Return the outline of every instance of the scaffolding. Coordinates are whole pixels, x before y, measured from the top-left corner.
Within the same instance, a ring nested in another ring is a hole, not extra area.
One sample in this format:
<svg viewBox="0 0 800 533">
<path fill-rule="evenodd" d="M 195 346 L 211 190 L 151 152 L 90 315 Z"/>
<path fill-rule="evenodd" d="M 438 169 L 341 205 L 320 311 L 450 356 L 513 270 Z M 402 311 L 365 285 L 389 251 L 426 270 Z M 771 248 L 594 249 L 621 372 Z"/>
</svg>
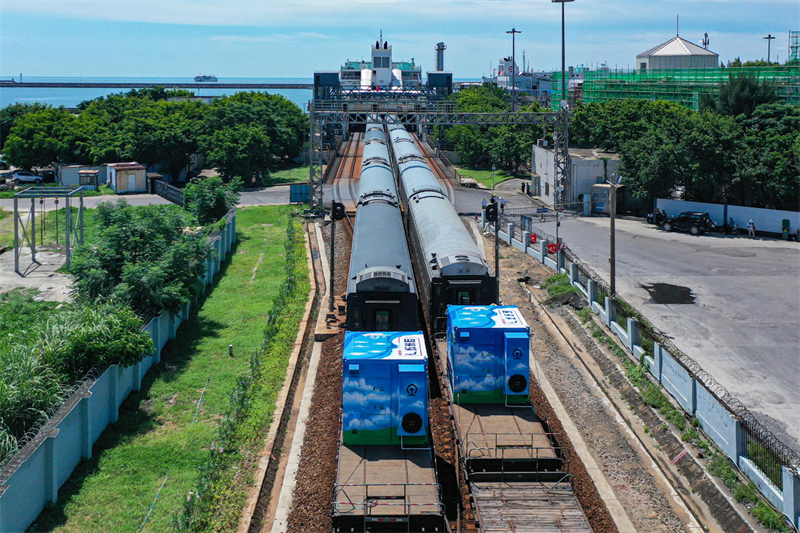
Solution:
<svg viewBox="0 0 800 533">
<path fill-rule="evenodd" d="M 791 63 L 800 61 L 800 31 L 795 31 L 793 30 L 789 32 L 789 45 L 788 43 L 789 55 L 788 62 Z"/>
<path fill-rule="evenodd" d="M 788 104 L 800 104 L 800 66 L 795 65 L 775 66 L 649 70 L 618 70 L 604 69 L 593 71 L 585 71 L 581 90 L 583 102 L 587 103 L 623 99 L 647 100 L 651 101 L 660 100 L 680 103 L 694 110 L 698 110 L 700 95 L 704 93 L 717 94 L 720 85 L 731 77 L 743 74 L 751 76 L 760 81 L 767 81 L 775 85 L 776 92 L 781 101 Z M 551 102 L 561 101 L 560 86 L 560 72 L 554 72 L 553 77 L 554 94 Z"/>
</svg>

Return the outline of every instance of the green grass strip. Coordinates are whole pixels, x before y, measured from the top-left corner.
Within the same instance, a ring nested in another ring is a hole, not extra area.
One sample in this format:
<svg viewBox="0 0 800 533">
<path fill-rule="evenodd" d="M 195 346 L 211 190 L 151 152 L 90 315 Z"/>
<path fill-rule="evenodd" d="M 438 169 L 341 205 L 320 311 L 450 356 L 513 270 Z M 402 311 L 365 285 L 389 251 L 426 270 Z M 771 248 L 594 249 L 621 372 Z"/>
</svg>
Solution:
<svg viewBox="0 0 800 533">
<path fill-rule="evenodd" d="M 457 171 L 462 177 L 474 179 L 485 186 L 490 189 L 492 188 L 492 170 L 480 170 L 457 167 Z M 516 177 L 520 177 L 530 179 L 530 176 L 508 174 L 505 170 L 496 170 L 494 173 L 494 185 L 496 186 L 505 181 Z"/>
<path fill-rule="evenodd" d="M 58 505 L 43 512 L 32 527 L 33 531 L 84 532 L 88 531 L 121 532 L 136 531 L 143 521 L 164 476 L 170 476 L 143 531 L 167 531 L 173 529 L 173 516 L 182 512 L 188 494 L 199 485 L 202 467 L 213 452 L 222 457 L 229 452 L 216 446 L 218 427 L 229 409 L 231 395 L 241 378 L 250 374 L 251 355 L 260 351 L 264 338 L 265 321 L 273 310 L 285 277 L 287 225 L 292 219 L 288 215 L 294 208 L 286 205 L 240 209 L 237 225 L 239 243 L 215 280 L 215 286 L 165 349 L 161 364 L 153 367 L 143 381 L 141 392 L 132 394 L 123 405 L 118 423 L 109 427 L 95 445 L 92 459 L 79 465 L 69 480 L 60 490 Z M 275 354 L 261 369 L 265 386 L 260 402 L 271 406 L 282 382 L 289 351 Z M 211 380 L 203 398 L 197 422 L 192 423 L 200 393 L 210 375 Z M 234 357 L 228 357 L 228 344 L 234 344 Z M 249 438 L 257 440 L 259 435 L 247 434 Z"/>
</svg>

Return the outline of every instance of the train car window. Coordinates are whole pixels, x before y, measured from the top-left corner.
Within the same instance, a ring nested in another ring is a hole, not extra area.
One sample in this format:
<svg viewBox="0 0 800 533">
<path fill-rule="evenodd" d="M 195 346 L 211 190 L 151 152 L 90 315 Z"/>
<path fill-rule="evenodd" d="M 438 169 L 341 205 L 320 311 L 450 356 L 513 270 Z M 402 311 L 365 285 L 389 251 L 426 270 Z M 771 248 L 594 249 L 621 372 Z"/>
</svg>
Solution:
<svg viewBox="0 0 800 533">
<path fill-rule="evenodd" d="M 469 305 L 473 303 L 471 295 L 472 291 L 470 290 L 459 290 L 457 293 L 457 301 L 459 305 Z"/>
<path fill-rule="evenodd" d="M 390 310 L 375 310 L 374 315 L 374 327 L 375 331 L 389 331 L 390 327 Z"/>
</svg>

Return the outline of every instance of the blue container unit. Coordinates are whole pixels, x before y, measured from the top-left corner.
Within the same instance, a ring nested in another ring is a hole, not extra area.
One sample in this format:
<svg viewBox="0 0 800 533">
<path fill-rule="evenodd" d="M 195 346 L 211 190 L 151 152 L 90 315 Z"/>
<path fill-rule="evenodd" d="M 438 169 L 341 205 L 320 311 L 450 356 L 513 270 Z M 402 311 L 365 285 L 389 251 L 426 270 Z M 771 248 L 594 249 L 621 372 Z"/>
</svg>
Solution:
<svg viewBox="0 0 800 533">
<path fill-rule="evenodd" d="M 516 306 L 477 306 L 449 305 L 447 313 L 447 340 L 448 372 L 453 401 L 459 404 L 527 404 L 529 391 L 529 347 L 530 329 Z"/>
<path fill-rule="evenodd" d="M 420 445 L 428 444 L 428 358 L 422 332 L 346 332 L 343 354 L 343 408 L 342 423 L 343 445 L 367 444 L 387 444 Z"/>
</svg>

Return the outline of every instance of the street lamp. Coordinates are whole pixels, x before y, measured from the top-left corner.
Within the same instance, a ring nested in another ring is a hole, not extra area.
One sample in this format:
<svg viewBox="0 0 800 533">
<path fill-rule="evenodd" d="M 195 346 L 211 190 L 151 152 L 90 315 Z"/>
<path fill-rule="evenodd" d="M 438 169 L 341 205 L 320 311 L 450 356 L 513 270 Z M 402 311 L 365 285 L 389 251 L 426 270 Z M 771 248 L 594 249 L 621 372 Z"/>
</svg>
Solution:
<svg viewBox="0 0 800 533">
<path fill-rule="evenodd" d="M 770 63 L 771 41 L 772 40 L 776 39 L 776 37 L 769 34 L 767 35 L 769 36 L 763 37 L 763 39 L 768 40 L 768 55 L 767 60 L 768 66 Z"/>
<path fill-rule="evenodd" d="M 609 254 L 610 296 L 616 295 L 615 286 L 615 222 L 616 214 L 617 192 L 620 185 L 621 177 L 615 171 L 612 175 L 612 181 L 608 180 L 605 181 L 610 185 L 609 195 L 610 197 L 610 224 L 609 243 L 610 247 Z"/>
<path fill-rule="evenodd" d="M 515 103 L 515 76 L 516 72 L 515 55 L 515 35 L 522 32 L 512 28 L 512 30 L 505 32 L 508 34 L 512 34 L 512 64 L 511 68 L 512 78 L 512 84 L 511 88 L 512 94 L 512 112 L 516 112 Z"/>
<path fill-rule="evenodd" d="M 562 46 L 561 65 L 561 91 L 562 101 L 567 101 L 566 83 L 565 74 L 565 9 L 564 4 L 567 2 L 572 2 L 575 0 L 551 0 L 552 3 L 561 3 L 562 7 L 561 26 L 561 41 Z"/>
<path fill-rule="evenodd" d="M 552 3 L 561 3 L 562 7 L 561 12 L 561 98 L 560 107 L 562 112 L 566 113 L 568 103 L 566 77 L 565 60 L 565 3 L 575 1 L 573 0 L 551 0 Z M 556 211 L 556 245 L 559 246 L 559 242 L 558 235 L 560 222 L 559 221 L 559 207 L 563 207 L 564 184 L 560 184 L 561 190 L 559 193 L 557 185 L 557 191 L 556 199 L 560 200 L 553 203 Z M 564 149 L 568 151 L 568 123 L 565 124 Z"/>
<path fill-rule="evenodd" d="M 494 164 L 493 164 L 491 170 L 492 188 L 493 192 L 495 188 L 495 175 L 494 175 L 496 168 Z"/>
</svg>

